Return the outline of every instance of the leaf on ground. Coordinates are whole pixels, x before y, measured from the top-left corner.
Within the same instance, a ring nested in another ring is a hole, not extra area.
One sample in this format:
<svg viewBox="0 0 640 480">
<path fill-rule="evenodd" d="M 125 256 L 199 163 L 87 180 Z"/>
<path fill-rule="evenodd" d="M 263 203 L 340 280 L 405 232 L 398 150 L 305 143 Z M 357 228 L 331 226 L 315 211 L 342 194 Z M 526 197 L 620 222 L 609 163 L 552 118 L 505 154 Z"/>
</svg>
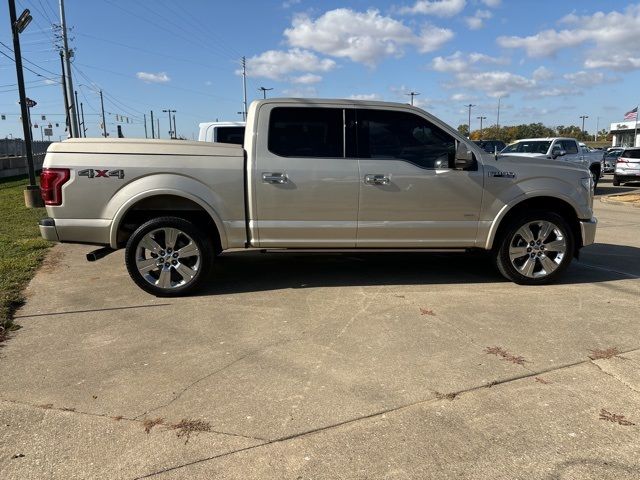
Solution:
<svg viewBox="0 0 640 480">
<path fill-rule="evenodd" d="M 624 426 L 632 426 L 636 424 L 626 419 L 624 415 L 616 414 L 610 412 L 603 408 L 602 407 L 599 418 L 602 420 L 609 421 Z"/>
<path fill-rule="evenodd" d="M 604 359 L 608 359 L 618 355 L 621 353 L 617 347 L 611 347 L 604 349 L 596 349 L 590 350 L 589 358 L 593 360 Z"/>
<path fill-rule="evenodd" d="M 527 362 L 523 357 L 512 354 L 501 347 L 497 346 L 491 347 L 485 347 L 485 353 L 495 355 L 500 357 L 509 362 L 523 366 Z"/>
</svg>

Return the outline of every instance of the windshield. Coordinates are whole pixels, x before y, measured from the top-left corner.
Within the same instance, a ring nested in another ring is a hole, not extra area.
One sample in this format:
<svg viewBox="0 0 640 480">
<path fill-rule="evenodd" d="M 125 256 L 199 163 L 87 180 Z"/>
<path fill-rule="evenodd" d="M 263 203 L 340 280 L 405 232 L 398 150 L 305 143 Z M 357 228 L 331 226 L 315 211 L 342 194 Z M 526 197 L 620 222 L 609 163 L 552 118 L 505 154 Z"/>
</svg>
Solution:
<svg viewBox="0 0 640 480">
<path fill-rule="evenodd" d="M 546 154 L 551 144 L 551 141 L 521 141 L 508 145 L 501 153 L 505 154 L 508 153 L 527 153 Z"/>
</svg>

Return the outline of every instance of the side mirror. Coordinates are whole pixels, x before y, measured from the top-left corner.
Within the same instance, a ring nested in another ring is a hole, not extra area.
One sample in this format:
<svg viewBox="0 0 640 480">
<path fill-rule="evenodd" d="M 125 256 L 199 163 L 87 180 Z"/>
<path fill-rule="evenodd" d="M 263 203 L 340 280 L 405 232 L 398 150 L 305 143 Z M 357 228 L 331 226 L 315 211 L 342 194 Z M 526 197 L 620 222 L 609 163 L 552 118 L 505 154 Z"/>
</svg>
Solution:
<svg viewBox="0 0 640 480">
<path fill-rule="evenodd" d="M 563 156 L 566 155 L 566 151 L 564 150 L 559 146 L 554 146 L 552 150 L 552 158 L 555 159 L 559 156 Z"/>
<path fill-rule="evenodd" d="M 471 168 L 475 165 L 475 159 L 472 151 L 468 148 L 466 144 L 462 142 L 459 142 L 455 158 L 455 168 L 463 170 Z"/>
</svg>

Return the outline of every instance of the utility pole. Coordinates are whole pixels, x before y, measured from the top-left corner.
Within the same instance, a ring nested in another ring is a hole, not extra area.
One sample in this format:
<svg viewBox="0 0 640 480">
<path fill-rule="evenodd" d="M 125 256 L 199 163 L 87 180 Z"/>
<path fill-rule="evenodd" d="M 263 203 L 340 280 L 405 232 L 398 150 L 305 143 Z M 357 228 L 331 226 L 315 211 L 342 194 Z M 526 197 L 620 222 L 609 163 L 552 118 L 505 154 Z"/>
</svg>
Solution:
<svg viewBox="0 0 640 480">
<path fill-rule="evenodd" d="M 177 131 L 176 121 L 175 114 L 173 116 L 173 120 L 174 138 L 176 139 L 178 138 Z"/>
<path fill-rule="evenodd" d="M 599 129 L 599 116 L 597 116 L 596 131 L 595 135 L 594 136 L 594 141 L 597 142 L 598 135 Z"/>
<path fill-rule="evenodd" d="M 107 137 L 107 131 L 105 114 L 104 109 L 103 95 L 102 90 L 99 91 L 101 103 L 102 118 L 103 130 L 103 135 L 106 139 Z"/>
<path fill-rule="evenodd" d="M 589 118 L 589 116 L 585 115 L 581 115 L 583 116 L 578 117 L 582 119 L 582 128 L 581 132 L 583 136 L 585 133 L 584 127 L 585 123 L 585 119 Z"/>
<path fill-rule="evenodd" d="M 80 119 L 80 117 L 78 114 L 78 127 L 79 125 L 78 132 L 78 137 L 82 137 L 82 130 L 84 129 L 84 125 L 82 125 L 82 123 Z M 79 104 L 78 99 L 78 94 L 77 90 L 74 91 L 75 99 L 75 103 L 76 109 Z"/>
<path fill-rule="evenodd" d="M 16 18 L 15 0 L 9 0 L 10 19 L 13 42 L 15 61 L 22 119 L 29 180 L 29 184 L 24 191 L 24 198 L 26 207 L 33 207 L 42 206 L 42 201 L 36 181 L 32 147 L 32 141 L 30 129 L 30 120 L 25 89 L 19 35 L 27 26 L 32 19 L 28 8 L 23 11 L 19 18 Z"/>
<path fill-rule="evenodd" d="M 159 118 L 156 119 L 157 125 L 157 133 L 158 137 L 156 138 L 160 139 L 161 138 L 161 134 L 160 127 Z"/>
<path fill-rule="evenodd" d="M 470 138 L 471 130 L 471 123 L 470 125 L 471 117 L 471 108 L 477 105 L 469 104 L 464 106 L 468 107 L 468 138 Z"/>
<path fill-rule="evenodd" d="M 162 112 L 167 113 L 168 113 L 169 121 L 169 136 L 171 139 L 175 138 L 175 133 L 173 128 L 172 130 L 172 113 L 174 113 L 177 111 L 170 108 L 168 109 L 163 109 Z"/>
<path fill-rule="evenodd" d="M 81 101 L 80 105 L 82 125 L 82 135 L 85 139 L 86 137 L 86 132 L 87 128 L 86 127 L 83 109 L 83 104 Z"/>
<path fill-rule="evenodd" d="M 244 55 L 242 58 L 242 67 L 243 89 L 243 121 L 246 121 L 247 111 L 247 99 L 246 76 L 246 58 Z"/>
<path fill-rule="evenodd" d="M 144 121 L 145 137 L 146 138 L 148 138 L 147 126 L 146 113 L 144 115 L 143 113 Z"/>
<path fill-rule="evenodd" d="M 501 102 L 501 98 L 500 96 L 498 100 L 497 119 L 497 135 L 499 138 L 500 128 L 500 110 Z"/>
<path fill-rule="evenodd" d="M 73 100 L 73 92 L 74 92 L 72 80 L 70 57 L 70 52 L 68 46 L 68 40 L 64 4 L 64 0 L 59 0 L 59 4 L 61 24 L 61 28 L 63 43 L 63 51 L 65 70 L 67 93 L 70 104 Z M 76 105 L 70 105 L 70 117 L 71 137 L 78 137 L 78 123 Z"/>
<path fill-rule="evenodd" d="M 412 107 L 414 104 L 414 97 L 421 94 L 418 92 L 413 92 L 413 91 L 411 92 L 404 95 L 406 95 L 411 97 L 410 104 Z"/>
<path fill-rule="evenodd" d="M 266 88 L 262 86 L 257 89 L 263 92 L 263 99 L 266 99 L 266 92 L 274 89 L 272 88 Z"/>
<path fill-rule="evenodd" d="M 69 105 L 66 84 L 66 79 L 64 71 L 64 63 L 63 52 L 61 49 L 59 53 L 60 54 L 61 68 L 61 80 L 63 91 L 65 110 L 65 119 L 67 130 L 68 136 L 71 136 L 70 122 L 69 109 Z"/>
<path fill-rule="evenodd" d="M 476 118 L 480 120 L 480 140 L 484 139 L 483 138 L 483 120 L 484 120 L 488 117 L 484 116 L 479 116 Z"/>
<path fill-rule="evenodd" d="M 151 109 L 150 114 L 150 119 L 151 127 L 152 139 L 154 139 L 155 138 L 154 123 L 153 111 Z"/>
</svg>

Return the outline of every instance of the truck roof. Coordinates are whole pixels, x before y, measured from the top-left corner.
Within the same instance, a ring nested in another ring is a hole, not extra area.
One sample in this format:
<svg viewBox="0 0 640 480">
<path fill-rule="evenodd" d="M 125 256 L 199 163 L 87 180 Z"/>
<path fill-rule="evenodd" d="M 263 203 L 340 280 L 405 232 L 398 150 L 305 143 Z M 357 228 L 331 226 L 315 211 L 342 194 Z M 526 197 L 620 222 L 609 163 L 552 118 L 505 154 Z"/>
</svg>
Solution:
<svg viewBox="0 0 640 480">
<path fill-rule="evenodd" d="M 271 98 L 264 100 L 257 100 L 251 103 L 258 106 L 264 104 L 275 103 L 279 104 L 284 103 L 304 104 L 313 105 L 321 104 L 352 105 L 388 107 L 397 107 L 410 108 L 422 111 L 420 108 L 405 103 L 370 100 L 343 99 L 337 98 L 302 98 L 289 97 L 285 98 Z"/>
<path fill-rule="evenodd" d="M 528 138 L 515 140 L 513 143 L 517 142 L 530 141 L 544 141 L 563 140 L 567 140 L 576 141 L 576 139 L 575 138 L 565 137 L 539 137 L 537 138 Z"/>
</svg>

